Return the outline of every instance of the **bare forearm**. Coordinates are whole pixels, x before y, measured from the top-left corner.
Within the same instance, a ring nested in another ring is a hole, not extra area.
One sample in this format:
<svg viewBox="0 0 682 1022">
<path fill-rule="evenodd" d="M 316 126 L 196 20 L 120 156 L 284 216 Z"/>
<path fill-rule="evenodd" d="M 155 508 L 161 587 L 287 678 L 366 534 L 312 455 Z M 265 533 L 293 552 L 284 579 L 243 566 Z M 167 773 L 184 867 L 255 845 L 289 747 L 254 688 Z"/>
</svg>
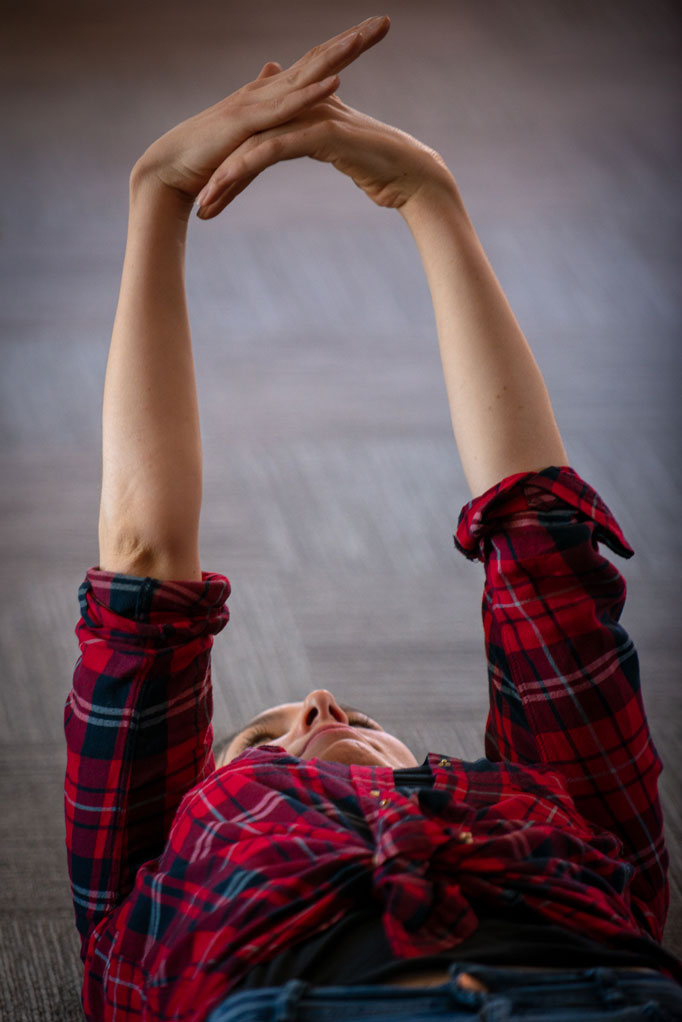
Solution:
<svg viewBox="0 0 682 1022">
<path fill-rule="evenodd" d="M 201 440 L 193 361 L 184 282 L 185 245 L 188 211 L 186 202 L 135 170 L 131 176 L 128 235 L 120 292 L 107 365 L 103 405 L 103 472 L 99 530 L 101 568 L 137 574 L 157 574 L 166 577 L 199 578 L 198 533 L 202 485 Z"/>
<path fill-rule="evenodd" d="M 463 468 L 472 493 L 478 495 L 507 475 L 568 463 L 543 377 L 468 217 L 454 181 L 444 173 L 407 202 L 400 210 L 412 233 L 420 253 L 433 300 L 443 370 L 454 432 Z"/>
</svg>

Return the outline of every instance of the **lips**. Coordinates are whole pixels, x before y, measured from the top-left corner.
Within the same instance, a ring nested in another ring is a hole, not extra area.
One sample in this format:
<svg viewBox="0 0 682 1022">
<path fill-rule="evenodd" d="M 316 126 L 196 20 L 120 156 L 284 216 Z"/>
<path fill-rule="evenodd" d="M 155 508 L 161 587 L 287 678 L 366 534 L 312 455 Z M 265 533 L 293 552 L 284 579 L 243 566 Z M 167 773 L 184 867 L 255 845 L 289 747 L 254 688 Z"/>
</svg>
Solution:
<svg viewBox="0 0 682 1022">
<path fill-rule="evenodd" d="M 317 728 L 307 741 L 299 754 L 300 756 L 316 738 L 322 734 L 333 731 L 337 731 L 350 732 L 354 738 L 356 736 L 356 732 L 352 727 L 344 725 L 330 725 Z"/>
</svg>

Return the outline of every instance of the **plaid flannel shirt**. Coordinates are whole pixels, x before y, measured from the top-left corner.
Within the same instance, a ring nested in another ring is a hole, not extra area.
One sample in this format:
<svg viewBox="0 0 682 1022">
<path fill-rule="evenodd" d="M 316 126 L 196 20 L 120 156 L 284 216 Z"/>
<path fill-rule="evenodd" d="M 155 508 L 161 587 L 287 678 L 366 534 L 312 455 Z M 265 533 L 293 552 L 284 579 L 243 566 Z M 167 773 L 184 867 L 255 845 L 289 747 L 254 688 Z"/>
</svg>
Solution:
<svg viewBox="0 0 682 1022">
<path fill-rule="evenodd" d="M 490 704 L 484 758 L 473 763 L 430 752 L 433 787 L 401 794 L 389 769 L 300 759 L 273 745 L 248 750 L 216 772 L 212 754 L 210 655 L 213 637 L 227 624 L 228 579 L 206 572 L 200 582 L 159 581 L 90 570 L 80 590 L 81 619 L 76 629 L 81 651 L 64 714 L 68 753 L 65 792 L 67 843 L 73 898 L 85 965 L 83 1000 L 86 1016 L 95 1021 L 204 1019 L 252 966 L 338 922 L 352 908 L 374 902 L 395 955 L 412 958 L 455 946 L 477 928 L 476 905 L 530 907 L 541 917 L 611 944 L 628 934 L 661 940 L 668 902 L 667 863 L 657 785 L 661 764 L 650 736 L 640 694 L 637 654 L 619 619 L 625 599 L 625 580 L 597 548 L 600 541 L 624 557 L 633 554 L 614 518 L 595 492 L 569 467 L 510 476 L 462 508 L 455 543 L 462 553 L 485 564 L 483 618 L 488 661 Z"/>
</svg>

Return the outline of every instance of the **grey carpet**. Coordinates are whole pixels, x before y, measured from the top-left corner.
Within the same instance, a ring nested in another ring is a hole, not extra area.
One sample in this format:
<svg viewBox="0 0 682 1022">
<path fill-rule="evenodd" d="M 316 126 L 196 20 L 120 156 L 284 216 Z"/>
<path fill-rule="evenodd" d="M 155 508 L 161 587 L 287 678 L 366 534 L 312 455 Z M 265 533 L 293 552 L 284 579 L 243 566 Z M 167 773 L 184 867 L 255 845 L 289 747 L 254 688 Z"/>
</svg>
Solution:
<svg viewBox="0 0 682 1022">
<path fill-rule="evenodd" d="M 224 731 L 270 703 L 299 698 L 318 685 L 366 708 L 411 745 L 419 759 L 429 750 L 480 756 L 487 690 L 480 621 L 481 569 L 455 554 L 451 536 L 467 492 L 452 438 L 429 297 L 416 249 L 398 214 L 377 209 L 331 167 L 296 162 L 268 171 L 215 223 L 191 225 L 187 278 L 206 451 L 202 564 L 230 576 L 232 621 L 215 646 L 215 729 Z M 618 565 L 630 585 L 624 621 L 638 645 L 651 727 L 666 768 L 661 780 L 672 866 L 672 906 L 665 944 L 682 953 L 680 708 L 679 351 L 679 16 L 676 4 L 646 0 L 392 2 L 393 31 L 379 49 L 343 76 L 343 99 L 417 135 L 442 153 L 458 179 L 472 218 L 545 374 L 572 463 L 609 502 L 638 555 Z M 62 711 L 76 657 L 77 588 L 87 567 L 96 564 L 101 393 L 125 239 L 128 171 L 138 154 L 160 133 L 254 77 L 267 58 L 289 63 L 311 44 L 374 12 L 361 5 L 264 0 L 246 4 L 166 1 L 127 3 L 9 3 L 5 20 L 2 251 L 2 684 L 0 691 L 0 1016 L 9 1020 L 78 1020 L 80 969 L 66 873 L 62 809 Z"/>
</svg>

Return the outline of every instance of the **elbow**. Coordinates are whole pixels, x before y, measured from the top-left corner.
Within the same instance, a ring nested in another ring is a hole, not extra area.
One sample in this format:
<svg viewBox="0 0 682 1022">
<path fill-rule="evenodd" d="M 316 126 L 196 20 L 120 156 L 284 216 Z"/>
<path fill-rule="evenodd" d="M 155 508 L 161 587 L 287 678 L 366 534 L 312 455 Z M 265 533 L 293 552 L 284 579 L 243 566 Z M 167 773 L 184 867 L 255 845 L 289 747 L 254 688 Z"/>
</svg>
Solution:
<svg viewBox="0 0 682 1022">
<path fill-rule="evenodd" d="M 151 577 L 161 580 L 180 580 L 195 581 L 201 579 L 200 560 L 198 550 L 198 537 L 166 538 L 159 536 L 151 538 L 125 527 L 105 525 L 100 519 L 99 534 L 99 570 L 137 577 Z"/>
<path fill-rule="evenodd" d="M 152 545 L 144 541 L 133 532 L 120 528 L 103 527 L 100 522 L 99 535 L 99 566 L 101 570 L 133 575 L 144 576 L 148 574 L 147 568 L 154 559 L 154 550 Z"/>
</svg>

